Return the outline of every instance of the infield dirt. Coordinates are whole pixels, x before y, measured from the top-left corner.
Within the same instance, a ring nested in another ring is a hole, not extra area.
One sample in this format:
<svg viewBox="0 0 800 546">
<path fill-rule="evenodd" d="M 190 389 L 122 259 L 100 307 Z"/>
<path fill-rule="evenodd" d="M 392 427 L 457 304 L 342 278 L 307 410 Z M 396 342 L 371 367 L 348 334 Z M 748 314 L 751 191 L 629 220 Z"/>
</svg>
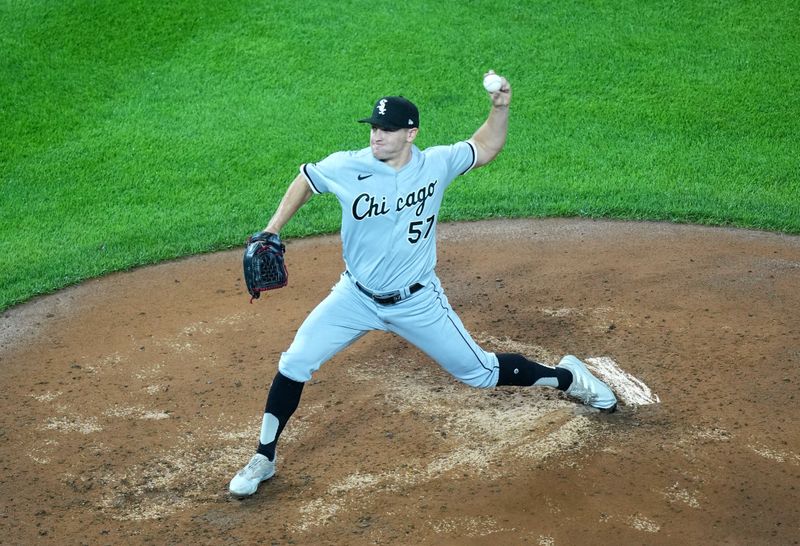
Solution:
<svg viewBox="0 0 800 546">
<path fill-rule="evenodd" d="M 287 242 L 290 285 L 250 304 L 241 279 L 241 249 L 195 257 L 93 280 L 5 311 L 0 329 L 0 466 L 0 544 L 529 544 L 545 546 L 592 544 L 797 544 L 800 540 L 800 373 L 800 238 L 772 233 L 661 224 L 574 220 L 518 220 L 440 225 L 438 271 L 450 300 L 471 333 L 488 350 L 521 352 L 552 365 L 565 353 L 612 362 L 648 386 L 659 403 L 628 403 L 612 416 L 588 411 L 555 390 L 504 388 L 482 391 L 457 383 L 412 346 L 388 334 L 372 333 L 327 363 L 306 386 L 300 407 L 281 438 L 277 475 L 243 502 L 228 497 L 227 483 L 254 451 L 265 397 L 279 358 L 306 314 L 325 296 L 343 269 L 338 235 Z"/>
</svg>

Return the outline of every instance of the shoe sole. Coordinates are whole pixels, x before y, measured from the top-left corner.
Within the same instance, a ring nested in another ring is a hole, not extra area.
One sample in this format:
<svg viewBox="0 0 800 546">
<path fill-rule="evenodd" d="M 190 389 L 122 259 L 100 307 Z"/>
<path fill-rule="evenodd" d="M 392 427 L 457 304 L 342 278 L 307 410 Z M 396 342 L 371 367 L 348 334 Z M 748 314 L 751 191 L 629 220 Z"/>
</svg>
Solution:
<svg viewBox="0 0 800 546">
<path fill-rule="evenodd" d="M 601 413 L 610 414 L 614 413 L 617 411 L 618 405 L 616 402 L 614 405 L 608 408 L 597 408 Z"/>
</svg>

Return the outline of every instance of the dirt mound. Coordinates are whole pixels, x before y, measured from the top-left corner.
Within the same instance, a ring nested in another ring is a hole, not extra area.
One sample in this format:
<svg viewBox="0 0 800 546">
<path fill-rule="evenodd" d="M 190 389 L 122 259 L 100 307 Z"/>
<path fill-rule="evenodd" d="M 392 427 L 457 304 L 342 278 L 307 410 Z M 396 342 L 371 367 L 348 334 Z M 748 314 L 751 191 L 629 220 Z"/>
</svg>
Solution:
<svg viewBox="0 0 800 546">
<path fill-rule="evenodd" d="M 0 543 L 181 544 L 495 544 L 678 543 L 793 544 L 799 539 L 800 405 L 795 404 L 800 378 L 800 238 L 776 234 L 661 224 L 552 220 L 519 220 L 440 225 L 438 271 L 452 304 L 476 339 L 489 350 L 521 352 L 551 365 L 565 353 L 578 354 L 611 379 L 627 403 L 614 415 L 595 414 L 549 389 L 474 390 L 456 382 L 403 339 L 373 332 L 325 365 L 306 387 L 300 407 L 281 440 L 277 475 L 250 498 L 239 502 L 227 496 L 227 482 L 254 451 L 266 393 L 280 354 L 307 313 L 323 298 L 342 270 L 338 236 L 288 242 L 291 285 L 250 305 L 241 280 L 240 250 L 191 258 L 91 281 L 4 312 L 0 329 L 0 375 L 2 379 Z"/>
</svg>

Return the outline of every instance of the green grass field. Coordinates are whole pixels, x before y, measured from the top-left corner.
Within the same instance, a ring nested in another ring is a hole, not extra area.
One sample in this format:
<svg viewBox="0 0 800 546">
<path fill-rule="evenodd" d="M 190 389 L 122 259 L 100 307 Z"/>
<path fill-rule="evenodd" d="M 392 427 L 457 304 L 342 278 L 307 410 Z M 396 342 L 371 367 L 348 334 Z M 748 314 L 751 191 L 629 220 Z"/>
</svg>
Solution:
<svg viewBox="0 0 800 546">
<path fill-rule="evenodd" d="M 364 0 L 310 3 L 249 1 L 225 3 L 188 1 L 150 2 L 139 0 L 0 1 L 0 310 L 90 277 L 184 255 L 230 248 L 265 224 L 301 162 L 318 160 L 332 151 L 365 147 L 369 129 L 353 121 L 368 114 L 376 98 L 385 94 L 405 94 L 421 107 L 420 147 L 468 138 L 489 111 L 480 76 L 491 67 L 510 79 L 514 92 L 509 143 L 495 164 L 469 175 L 451 188 L 442 213 L 444 221 L 505 217 L 573 216 L 685 222 L 800 233 L 800 5 L 792 1 L 554 2 L 403 2 L 390 9 Z M 313 199 L 283 231 L 286 238 L 337 230 L 338 203 L 324 196 Z"/>
</svg>

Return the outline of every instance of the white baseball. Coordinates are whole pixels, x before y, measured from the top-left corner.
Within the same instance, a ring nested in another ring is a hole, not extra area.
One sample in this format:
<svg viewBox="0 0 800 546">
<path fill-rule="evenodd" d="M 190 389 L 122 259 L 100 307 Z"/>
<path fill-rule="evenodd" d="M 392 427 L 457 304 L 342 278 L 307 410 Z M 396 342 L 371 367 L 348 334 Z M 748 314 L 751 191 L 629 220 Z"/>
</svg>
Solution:
<svg viewBox="0 0 800 546">
<path fill-rule="evenodd" d="M 502 78 L 496 74 L 489 74 L 484 77 L 483 82 L 484 87 L 488 93 L 494 93 L 500 90 L 502 83 Z"/>
</svg>

